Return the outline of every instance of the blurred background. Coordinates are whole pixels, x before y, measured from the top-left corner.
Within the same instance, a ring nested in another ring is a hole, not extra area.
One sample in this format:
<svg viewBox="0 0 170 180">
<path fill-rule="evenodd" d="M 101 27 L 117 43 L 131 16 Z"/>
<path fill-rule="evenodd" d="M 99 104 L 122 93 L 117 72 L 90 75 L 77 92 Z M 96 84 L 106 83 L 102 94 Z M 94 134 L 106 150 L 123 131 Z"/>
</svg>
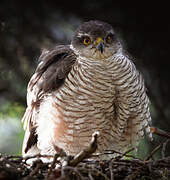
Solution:
<svg viewBox="0 0 170 180">
<path fill-rule="evenodd" d="M 113 25 L 118 33 L 127 52 L 132 56 L 137 67 L 142 73 L 144 77 L 151 103 L 151 110 L 153 121 L 153 125 L 167 131 L 170 131 L 170 60 L 169 56 L 170 52 L 170 39 L 169 6 L 155 1 L 152 5 L 142 2 L 137 1 L 136 4 L 124 4 L 124 2 L 109 0 L 100 1 L 96 0 L 66 1 L 47 1 L 39 0 L 19 1 L 1 0 L 0 3 L 0 153 L 7 154 L 20 154 L 23 137 L 23 132 L 22 125 L 20 121 L 25 110 L 26 104 L 26 92 L 27 84 L 37 65 L 39 56 L 43 49 L 49 48 L 59 44 L 69 44 L 75 30 L 82 22 L 96 19 L 105 21 Z M 154 135 L 154 141 L 150 142 L 146 137 L 140 144 L 138 156 L 143 157 L 155 147 L 166 139 Z M 170 155 L 170 146 L 168 143 L 166 151 L 166 155 Z M 161 150 L 156 156 L 159 157 L 161 154 Z"/>
</svg>

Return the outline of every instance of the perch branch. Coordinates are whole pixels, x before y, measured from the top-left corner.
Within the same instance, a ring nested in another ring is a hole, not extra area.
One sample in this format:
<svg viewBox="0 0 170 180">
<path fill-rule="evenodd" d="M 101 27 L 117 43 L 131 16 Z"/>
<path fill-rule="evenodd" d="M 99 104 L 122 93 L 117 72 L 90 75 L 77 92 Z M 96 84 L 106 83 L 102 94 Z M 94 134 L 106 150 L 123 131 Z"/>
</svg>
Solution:
<svg viewBox="0 0 170 180">
<path fill-rule="evenodd" d="M 84 159 L 89 158 L 91 154 L 95 152 L 97 148 L 97 139 L 99 135 L 99 132 L 94 132 L 92 136 L 92 138 L 89 146 L 82 151 L 73 158 L 69 163 L 70 166 L 75 166 Z"/>
<path fill-rule="evenodd" d="M 157 135 L 160 136 L 165 137 L 169 139 L 170 139 L 170 133 L 163 130 L 159 129 L 155 127 L 151 127 L 151 129 L 152 133 Z"/>
</svg>

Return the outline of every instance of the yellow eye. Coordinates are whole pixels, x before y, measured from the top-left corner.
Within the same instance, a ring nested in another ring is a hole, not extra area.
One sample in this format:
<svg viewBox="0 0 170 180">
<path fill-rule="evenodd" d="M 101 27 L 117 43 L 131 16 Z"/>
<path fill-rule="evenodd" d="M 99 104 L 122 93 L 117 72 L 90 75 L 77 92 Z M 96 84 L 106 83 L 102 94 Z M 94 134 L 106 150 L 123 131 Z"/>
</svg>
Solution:
<svg viewBox="0 0 170 180">
<path fill-rule="evenodd" d="M 84 45 L 88 45 L 92 42 L 91 41 L 89 37 L 85 37 L 83 41 Z"/>
</svg>

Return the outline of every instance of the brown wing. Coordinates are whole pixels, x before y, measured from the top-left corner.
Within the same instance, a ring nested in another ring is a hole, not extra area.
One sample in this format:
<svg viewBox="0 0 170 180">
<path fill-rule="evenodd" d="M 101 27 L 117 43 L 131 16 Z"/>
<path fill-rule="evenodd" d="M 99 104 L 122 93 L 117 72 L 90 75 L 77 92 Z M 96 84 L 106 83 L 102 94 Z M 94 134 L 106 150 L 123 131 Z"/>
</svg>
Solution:
<svg viewBox="0 0 170 180">
<path fill-rule="evenodd" d="M 76 59 L 76 57 L 72 50 L 71 50 L 69 46 L 59 45 L 61 46 L 57 46 L 53 49 L 48 51 L 43 51 L 39 59 L 41 61 L 40 62 L 37 68 L 28 85 L 27 92 L 27 107 L 26 111 L 22 120 L 24 123 L 24 128 L 26 131 L 24 139 L 23 148 L 23 154 L 27 153 L 28 150 L 37 143 L 36 127 L 36 123 L 37 119 L 36 118 L 39 111 L 39 106 L 45 94 L 53 91 L 61 87 L 64 82 L 64 81 L 71 69 Z"/>
</svg>

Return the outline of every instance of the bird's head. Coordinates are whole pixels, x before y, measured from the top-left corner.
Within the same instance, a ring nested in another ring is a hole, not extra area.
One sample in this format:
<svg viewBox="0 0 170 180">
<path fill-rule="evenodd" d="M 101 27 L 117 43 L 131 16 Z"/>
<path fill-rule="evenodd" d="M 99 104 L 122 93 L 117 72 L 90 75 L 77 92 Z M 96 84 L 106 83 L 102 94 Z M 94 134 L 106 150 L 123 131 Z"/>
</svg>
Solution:
<svg viewBox="0 0 170 180">
<path fill-rule="evenodd" d="M 107 23 L 100 21 L 90 21 L 82 24 L 76 31 L 71 44 L 76 53 L 87 58 L 98 59 L 104 59 L 114 55 L 121 47 L 121 45 L 115 34 L 115 33 L 111 25 Z"/>
</svg>

